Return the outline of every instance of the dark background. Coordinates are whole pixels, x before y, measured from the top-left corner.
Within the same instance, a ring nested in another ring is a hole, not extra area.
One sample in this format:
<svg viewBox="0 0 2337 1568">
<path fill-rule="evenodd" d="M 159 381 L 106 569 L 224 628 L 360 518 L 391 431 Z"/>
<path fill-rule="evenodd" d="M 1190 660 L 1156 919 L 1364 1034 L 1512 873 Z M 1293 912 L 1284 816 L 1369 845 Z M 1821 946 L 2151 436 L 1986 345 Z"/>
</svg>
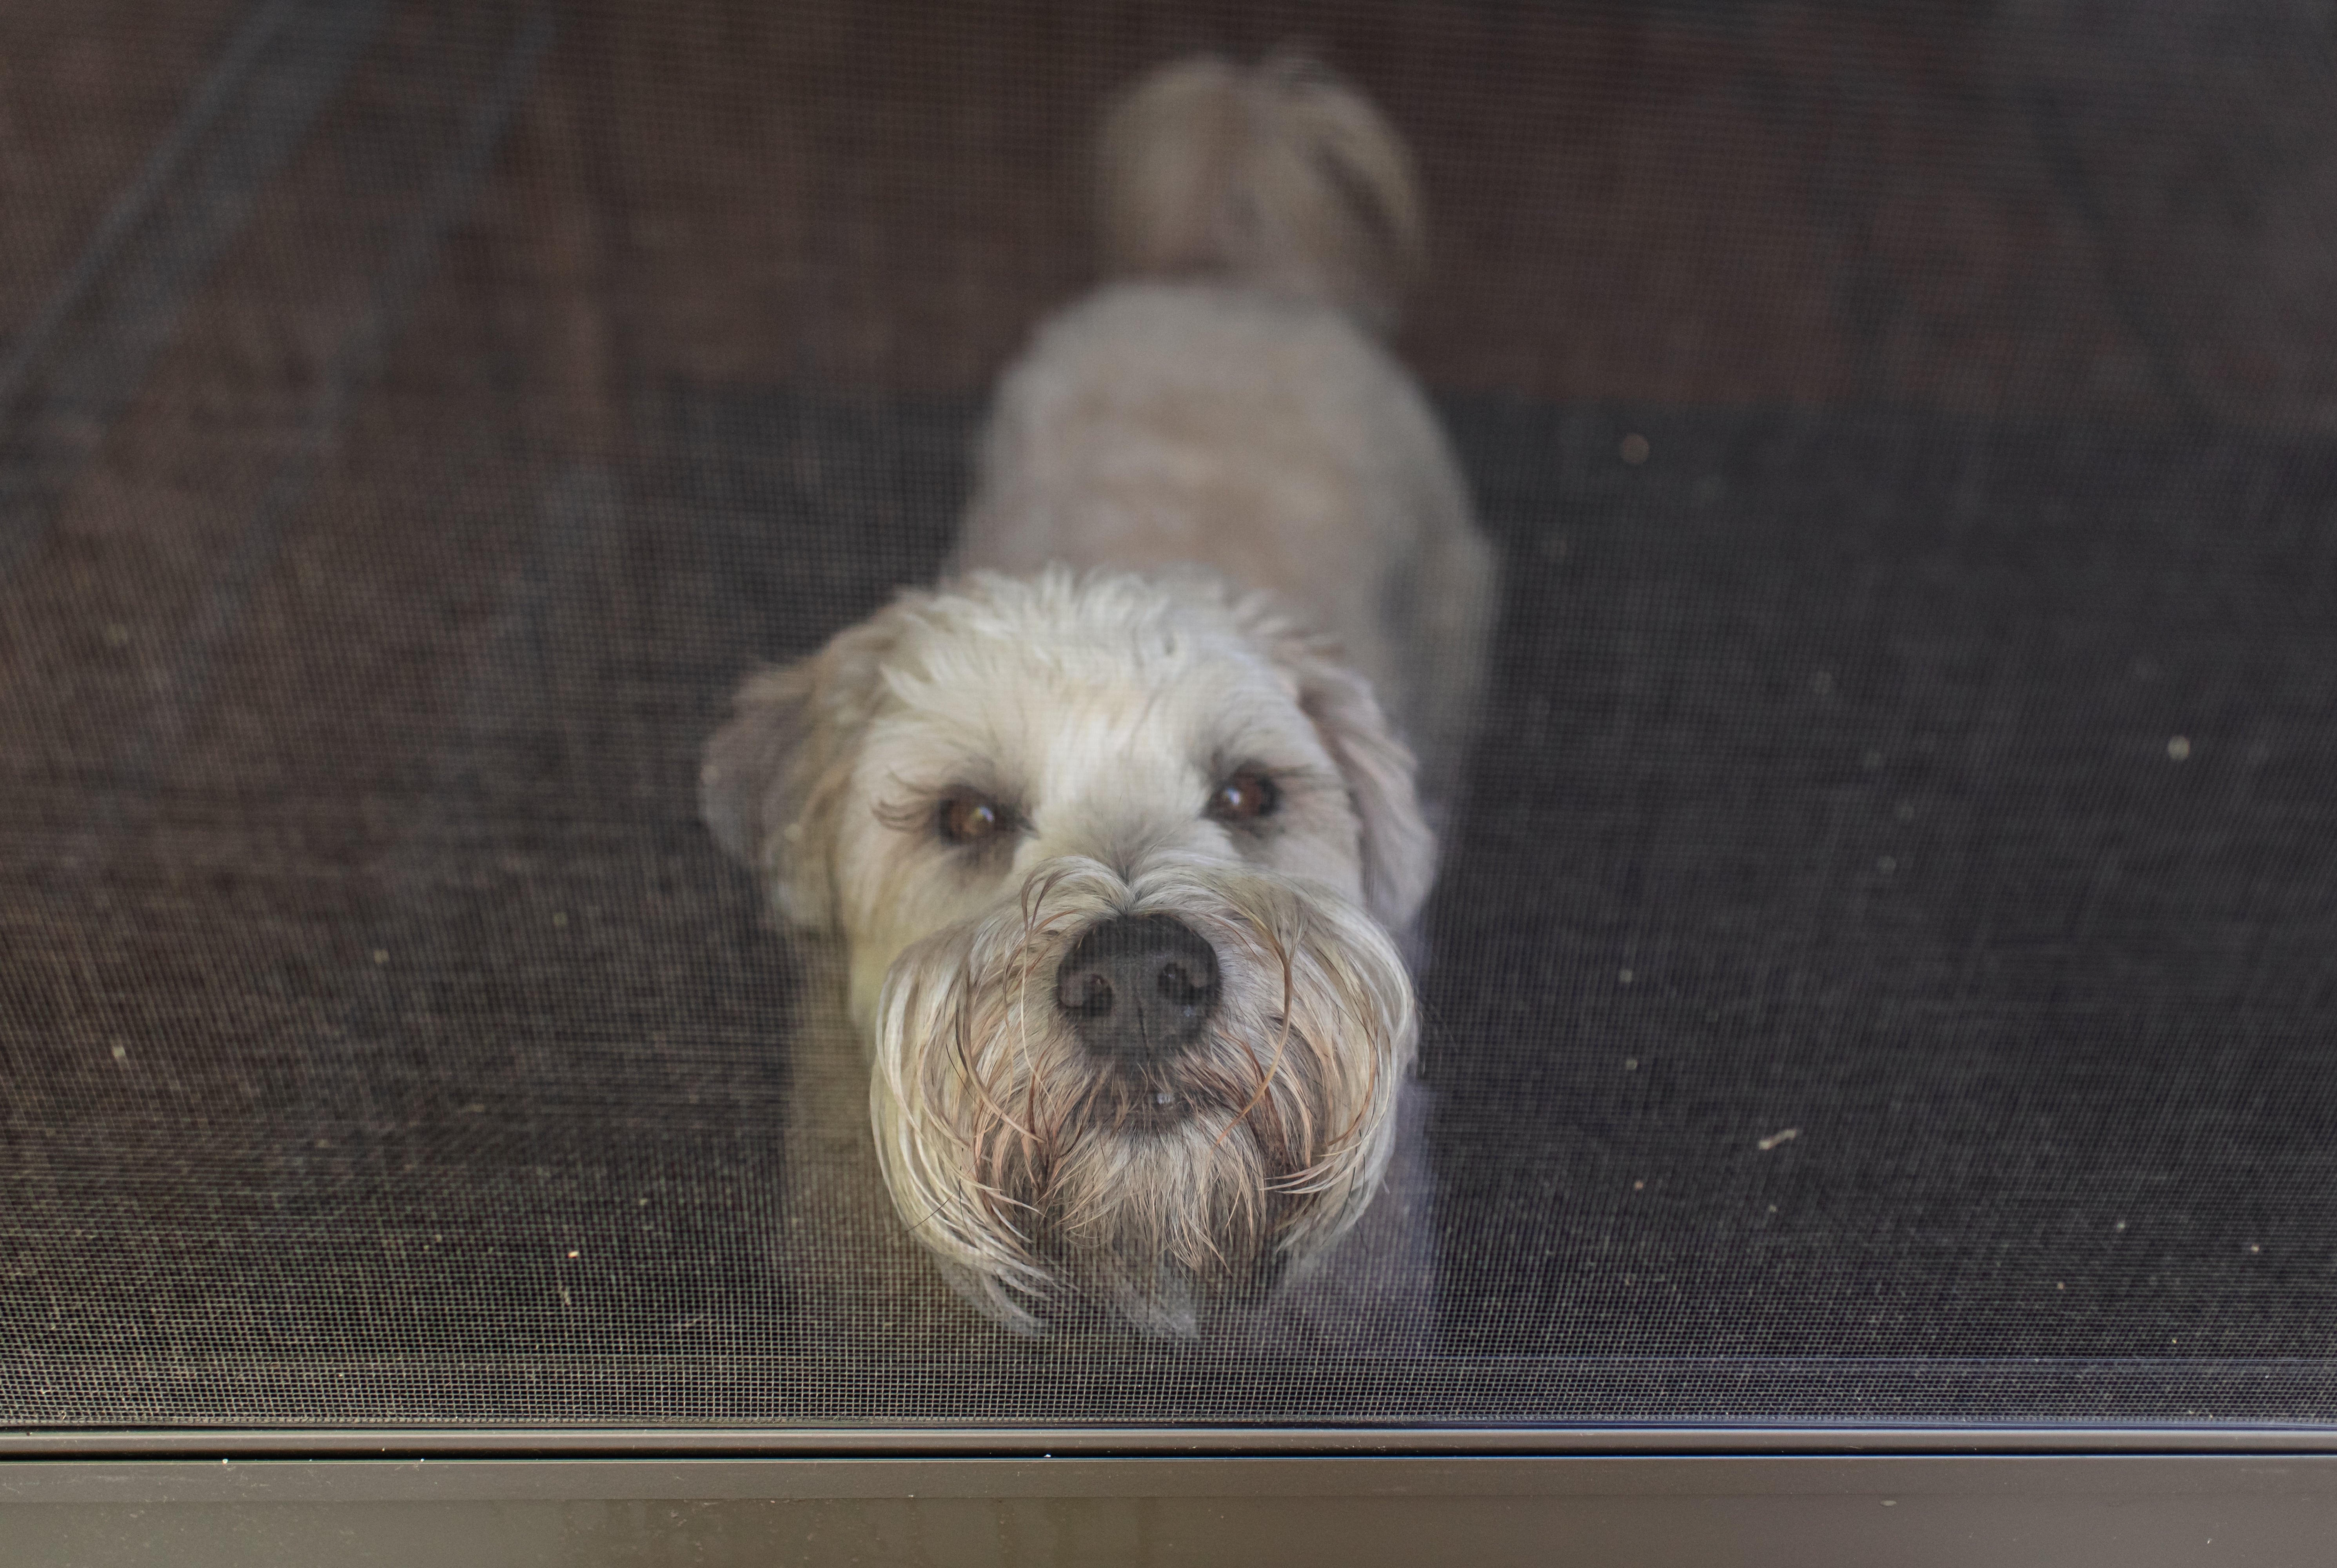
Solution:
<svg viewBox="0 0 2337 1568">
<path fill-rule="evenodd" d="M 1212 6 L 590 5 L 550 11 L 376 0 L 0 7 L 0 1413 L 7 1425 L 894 1419 L 2337 1418 L 2337 23 L 2305 3 Z M 1101 97 L 1142 66 L 1198 45 L 1249 53 L 1301 38 L 1365 85 L 1416 143 L 1431 200 L 1435 276 L 1398 344 L 1443 407 L 1505 563 L 1492 715 L 1435 909 L 1426 999 L 1441 1276 L 1426 1336 L 1369 1320 L 1303 1350 L 1011 1341 L 964 1313 L 863 1195 L 804 1183 L 784 1147 L 803 971 L 694 820 L 696 752 L 740 672 L 809 648 L 939 563 L 985 385 L 1041 316 L 1090 281 L 1078 157 Z"/>
</svg>

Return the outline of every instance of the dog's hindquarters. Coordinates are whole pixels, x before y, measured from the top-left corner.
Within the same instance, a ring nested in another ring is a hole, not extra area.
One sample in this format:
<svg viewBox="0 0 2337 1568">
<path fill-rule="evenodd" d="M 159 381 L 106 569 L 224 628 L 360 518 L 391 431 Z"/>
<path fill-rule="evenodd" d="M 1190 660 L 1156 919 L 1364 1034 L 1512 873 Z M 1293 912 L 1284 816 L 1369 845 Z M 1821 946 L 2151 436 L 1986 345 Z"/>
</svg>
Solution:
<svg viewBox="0 0 2337 1568">
<path fill-rule="evenodd" d="M 1210 56 L 1180 61 L 1149 73 L 1120 98 L 1104 121 L 1097 152 L 1097 215 L 1106 269 L 1123 278 L 1227 281 L 1330 303 L 1377 332 L 1393 327 L 1405 294 L 1424 269 L 1423 226 L 1416 178 L 1406 144 L 1368 100 L 1305 54 L 1285 51 L 1251 68 Z"/>
</svg>

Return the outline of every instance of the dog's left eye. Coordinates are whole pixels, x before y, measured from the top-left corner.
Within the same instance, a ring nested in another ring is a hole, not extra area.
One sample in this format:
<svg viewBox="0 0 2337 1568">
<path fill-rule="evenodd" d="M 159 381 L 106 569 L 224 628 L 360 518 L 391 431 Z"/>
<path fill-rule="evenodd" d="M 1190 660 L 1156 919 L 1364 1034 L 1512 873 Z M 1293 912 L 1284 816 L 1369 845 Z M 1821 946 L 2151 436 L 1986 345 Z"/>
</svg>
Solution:
<svg viewBox="0 0 2337 1568">
<path fill-rule="evenodd" d="M 994 802 L 974 794 L 951 795 L 939 802 L 935 819 L 942 836 L 951 843 L 967 843 L 992 838 L 1006 825 L 1006 813 Z"/>
<path fill-rule="evenodd" d="M 1279 803 L 1279 790 L 1271 777 L 1257 770 L 1241 770 L 1220 782 L 1212 792 L 1208 809 L 1208 814 L 1217 820 L 1235 823 L 1254 821 L 1272 814 Z"/>
</svg>

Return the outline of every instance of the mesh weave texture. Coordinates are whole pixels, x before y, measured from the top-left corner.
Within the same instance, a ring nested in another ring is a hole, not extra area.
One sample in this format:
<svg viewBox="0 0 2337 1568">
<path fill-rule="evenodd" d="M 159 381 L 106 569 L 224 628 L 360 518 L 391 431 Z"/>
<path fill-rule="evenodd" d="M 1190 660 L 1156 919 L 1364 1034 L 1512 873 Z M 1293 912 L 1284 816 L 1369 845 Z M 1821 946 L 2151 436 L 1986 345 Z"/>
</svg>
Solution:
<svg viewBox="0 0 2337 1568">
<path fill-rule="evenodd" d="M 359 3 L 189 5 L 144 16 L 0 6 L 0 1418 L 11 1426 L 524 1422 L 2336 1419 L 2337 632 L 2337 95 L 2322 13 L 2274 5 L 2137 7 L 2080 51 L 2077 9 L 1679 4 L 1545 16 L 1500 6 L 1047 10 L 683 5 L 565 12 Z M 1076 153 L 1100 96 L 1142 64 L 1200 44 L 1250 52 L 1309 36 L 1415 137 L 1433 205 L 1436 274 L 1401 347 L 1434 392 L 1503 563 L 1489 719 L 1429 923 L 1424 1072 L 1431 1274 L 1403 1303 L 1266 1342 L 1181 1346 L 1093 1332 L 1031 1344 L 981 1323 L 946 1292 L 854 1162 L 802 1145 L 800 1037 L 819 982 L 696 821 L 697 754 L 743 672 L 808 650 L 941 564 L 990 375 L 1085 278 Z"/>
</svg>

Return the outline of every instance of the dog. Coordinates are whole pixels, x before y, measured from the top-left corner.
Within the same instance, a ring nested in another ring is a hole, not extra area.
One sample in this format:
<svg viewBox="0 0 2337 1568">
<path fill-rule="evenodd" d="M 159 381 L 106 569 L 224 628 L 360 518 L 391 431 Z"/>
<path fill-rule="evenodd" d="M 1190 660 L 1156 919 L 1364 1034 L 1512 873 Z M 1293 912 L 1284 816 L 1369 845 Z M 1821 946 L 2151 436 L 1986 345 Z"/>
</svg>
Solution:
<svg viewBox="0 0 2337 1568">
<path fill-rule="evenodd" d="M 749 677 L 704 756 L 701 812 L 718 841 L 757 874 L 777 915 L 806 934 L 840 940 L 848 1017 L 866 1052 L 875 1148 L 897 1214 L 965 1299 L 1002 1324 L 1032 1333 L 1091 1309 L 1155 1333 L 1196 1335 L 1217 1303 L 1255 1301 L 1318 1261 L 1364 1213 L 1389 1167 L 1420 1028 L 1406 956 L 1436 870 L 1436 815 L 1454 799 L 1481 679 L 1494 571 L 1455 459 L 1427 403 L 1382 342 L 1423 263 L 1420 200 L 1407 147 L 1365 97 L 1308 59 L 1285 53 L 1257 65 L 1186 59 L 1139 80 L 1106 115 L 1097 146 L 1098 216 L 1109 281 L 1047 322 L 1000 382 L 978 453 L 976 485 L 948 571 L 796 664 Z"/>
</svg>

